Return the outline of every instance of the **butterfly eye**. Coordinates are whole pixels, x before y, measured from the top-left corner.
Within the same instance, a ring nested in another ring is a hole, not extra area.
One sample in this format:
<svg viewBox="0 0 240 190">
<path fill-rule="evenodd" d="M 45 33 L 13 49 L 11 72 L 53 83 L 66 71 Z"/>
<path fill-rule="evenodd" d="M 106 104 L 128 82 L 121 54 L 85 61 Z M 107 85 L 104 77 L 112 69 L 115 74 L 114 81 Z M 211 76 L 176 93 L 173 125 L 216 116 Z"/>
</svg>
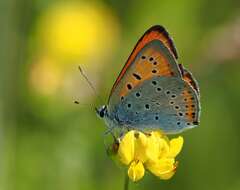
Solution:
<svg viewBox="0 0 240 190">
<path fill-rule="evenodd" d="M 107 109 L 106 111 L 107 106 L 106 108 L 106 106 L 102 106 L 102 107 L 98 109 L 96 107 L 96 112 L 99 116 L 99 117 L 103 118 L 106 114 Z"/>
<path fill-rule="evenodd" d="M 102 110 L 99 112 L 99 115 L 102 119 L 104 116 L 104 111 Z"/>
</svg>

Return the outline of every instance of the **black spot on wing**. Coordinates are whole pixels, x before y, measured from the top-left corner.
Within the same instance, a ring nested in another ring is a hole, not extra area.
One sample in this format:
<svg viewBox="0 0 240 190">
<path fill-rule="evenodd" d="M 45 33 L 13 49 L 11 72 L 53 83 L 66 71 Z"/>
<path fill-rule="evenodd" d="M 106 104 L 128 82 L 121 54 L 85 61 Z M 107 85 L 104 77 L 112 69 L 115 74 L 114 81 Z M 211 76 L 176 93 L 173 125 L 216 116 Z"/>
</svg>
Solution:
<svg viewBox="0 0 240 190">
<path fill-rule="evenodd" d="M 139 74 L 133 73 L 133 76 L 136 78 L 134 79 L 141 80 L 141 76 Z"/>
</svg>

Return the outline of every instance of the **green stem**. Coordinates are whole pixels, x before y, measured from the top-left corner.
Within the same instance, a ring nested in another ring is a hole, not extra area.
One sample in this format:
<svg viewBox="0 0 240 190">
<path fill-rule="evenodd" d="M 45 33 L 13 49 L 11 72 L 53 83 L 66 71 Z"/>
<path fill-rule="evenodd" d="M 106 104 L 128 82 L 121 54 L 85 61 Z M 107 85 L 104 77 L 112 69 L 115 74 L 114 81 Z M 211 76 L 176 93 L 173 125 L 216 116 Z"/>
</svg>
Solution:
<svg viewBox="0 0 240 190">
<path fill-rule="evenodd" d="M 127 174 L 125 176 L 124 186 L 124 190 L 128 190 L 129 188 L 129 178 Z"/>
</svg>

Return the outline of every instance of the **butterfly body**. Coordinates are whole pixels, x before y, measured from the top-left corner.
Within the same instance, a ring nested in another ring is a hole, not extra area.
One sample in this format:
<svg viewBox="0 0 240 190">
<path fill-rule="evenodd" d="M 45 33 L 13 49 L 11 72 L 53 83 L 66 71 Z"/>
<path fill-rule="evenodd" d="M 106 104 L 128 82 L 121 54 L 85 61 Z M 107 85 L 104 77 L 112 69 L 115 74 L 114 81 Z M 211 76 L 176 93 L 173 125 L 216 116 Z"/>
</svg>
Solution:
<svg viewBox="0 0 240 190">
<path fill-rule="evenodd" d="M 191 73 L 177 63 L 177 54 L 172 41 L 165 29 L 160 26 L 154 26 L 148 30 L 138 42 L 114 85 L 109 98 L 108 105 L 103 107 L 96 112 L 100 113 L 102 111 L 102 115 L 107 124 L 110 128 L 127 128 L 139 130 L 154 130 L 159 129 L 168 134 L 178 133 L 190 128 L 197 126 L 199 122 L 200 111 L 199 94 L 198 86 Z"/>
</svg>

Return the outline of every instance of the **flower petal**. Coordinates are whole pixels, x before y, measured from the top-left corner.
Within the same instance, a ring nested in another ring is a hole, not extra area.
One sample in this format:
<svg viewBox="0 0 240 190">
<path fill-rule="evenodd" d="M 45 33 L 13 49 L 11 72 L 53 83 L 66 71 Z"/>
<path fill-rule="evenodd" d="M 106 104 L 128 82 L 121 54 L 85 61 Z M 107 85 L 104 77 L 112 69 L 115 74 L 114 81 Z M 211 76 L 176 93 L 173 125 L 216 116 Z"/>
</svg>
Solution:
<svg viewBox="0 0 240 190">
<path fill-rule="evenodd" d="M 135 182 L 139 180 L 144 176 L 145 170 L 142 162 L 140 161 L 133 161 L 130 165 L 128 171 L 128 175 L 131 180 Z"/>
<path fill-rule="evenodd" d="M 146 165 L 147 169 L 155 175 L 163 179 L 168 179 L 173 175 L 176 168 L 175 165 L 175 160 L 170 158 L 162 158 L 164 159 L 160 159 L 156 162 L 147 162 Z"/>
<path fill-rule="evenodd" d="M 169 152 L 167 156 L 170 158 L 173 158 L 177 156 L 181 150 L 183 145 L 184 139 L 183 141 L 183 137 L 179 136 L 178 138 L 175 138 L 170 141 L 170 145 Z"/>
<path fill-rule="evenodd" d="M 147 156 L 146 152 L 148 147 L 147 146 L 148 141 L 146 140 L 148 140 L 145 134 L 141 132 L 135 131 L 134 132 L 134 160 L 138 160 L 142 162 L 143 163 L 147 160 Z"/>
<path fill-rule="evenodd" d="M 118 150 L 118 155 L 119 159 L 123 164 L 127 165 L 131 164 L 130 163 L 134 158 L 134 139 L 135 139 L 134 135 L 134 131 L 131 131 L 124 135 L 124 136 L 120 142 L 120 144 Z"/>
<path fill-rule="evenodd" d="M 159 157 L 160 159 L 166 157 L 169 153 L 169 145 L 168 141 L 164 138 L 159 138 Z"/>
<path fill-rule="evenodd" d="M 178 166 L 178 162 L 176 161 L 172 170 L 165 173 L 160 174 L 159 177 L 160 179 L 167 180 L 171 178 L 176 172 L 177 166 Z"/>
<path fill-rule="evenodd" d="M 159 175 L 158 177 L 163 180 L 167 180 L 173 177 L 173 176 L 176 172 L 175 168 L 174 170 L 164 173 Z"/>
<path fill-rule="evenodd" d="M 160 138 L 159 133 L 155 132 L 153 132 L 147 137 L 148 141 L 146 152 L 146 154 L 149 160 L 153 161 L 157 161 L 159 157 L 159 145 L 160 147 L 159 140 Z"/>
<path fill-rule="evenodd" d="M 160 138 L 164 136 L 164 135 L 161 131 L 157 130 L 159 131 L 153 131 L 149 134 L 156 136 L 158 138 Z"/>
</svg>

